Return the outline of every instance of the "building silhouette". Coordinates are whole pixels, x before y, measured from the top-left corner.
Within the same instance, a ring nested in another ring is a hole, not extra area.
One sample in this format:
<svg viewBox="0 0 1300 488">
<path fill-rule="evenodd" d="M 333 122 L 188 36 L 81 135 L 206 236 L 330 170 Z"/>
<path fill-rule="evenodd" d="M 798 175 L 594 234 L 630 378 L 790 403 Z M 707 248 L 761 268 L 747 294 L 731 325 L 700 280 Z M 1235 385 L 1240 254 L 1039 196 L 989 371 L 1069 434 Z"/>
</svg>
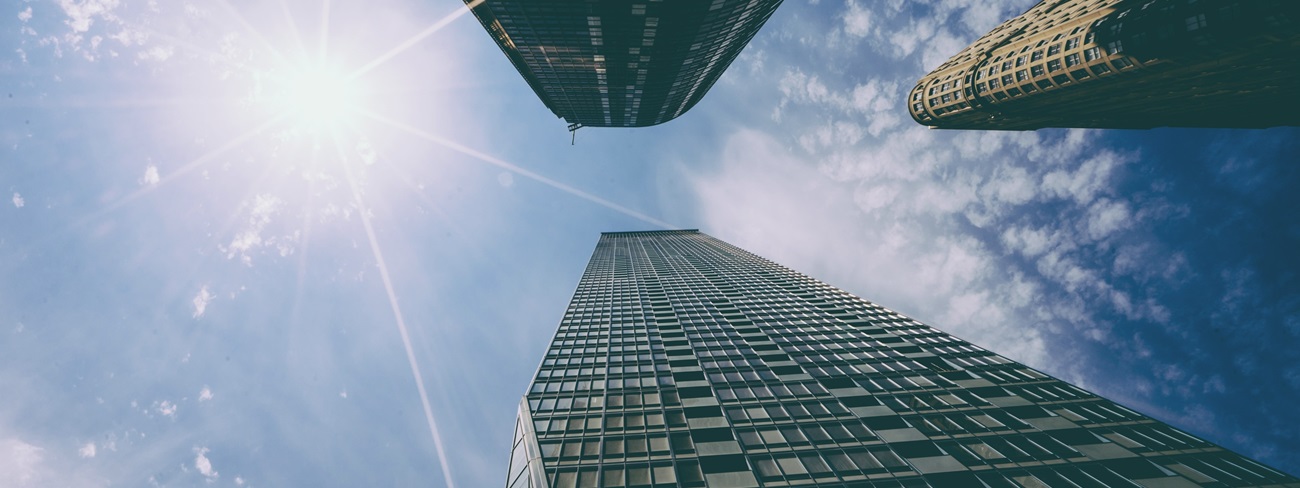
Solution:
<svg viewBox="0 0 1300 488">
<path fill-rule="evenodd" d="M 520 403 L 506 487 L 685 487 L 1089 487 L 1300 486 L 1299 480 L 974 345 L 696 231 L 603 233 L 529 391 Z"/>
<path fill-rule="evenodd" d="M 580 127 L 641 127 L 659 124 L 676 118 L 697 104 L 779 5 L 781 0 L 655 0 L 617 1 L 541 0 L 485 0 L 473 7 L 476 0 L 465 0 L 474 14 L 546 106 L 576 129 Z"/>
<path fill-rule="evenodd" d="M 937 128 L 1023 130 L 1051 127 L 1148 128 L 1164 126 L 1257 128 L 1300 124 L 1300 6 L 1295 0 L 1043 0 L 1020 16 L 1003 23 L 920 80 L 908 97 L 909 112 L 917 122 Z"/>
</svg>

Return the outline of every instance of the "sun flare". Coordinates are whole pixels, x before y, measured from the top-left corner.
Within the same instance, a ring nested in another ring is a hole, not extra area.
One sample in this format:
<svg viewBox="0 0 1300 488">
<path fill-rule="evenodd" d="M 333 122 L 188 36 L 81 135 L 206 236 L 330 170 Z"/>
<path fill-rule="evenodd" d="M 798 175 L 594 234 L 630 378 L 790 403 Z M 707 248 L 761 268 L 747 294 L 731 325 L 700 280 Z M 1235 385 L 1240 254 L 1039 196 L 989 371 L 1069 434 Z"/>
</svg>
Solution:
<svg viewBox="0 0 1300 488">
<path fill-rule="evenodd" d="M 272 105 L 276 111 L 288 117 L 294 127 L 311 132 L 336 129 L 340 126 L 354 123 L 357 114 L 361 112 L 364 92 L 357 80 L 337 70 L 321 66 L 313 66 L 291 71 L 278 81 Z"/>
</svg>

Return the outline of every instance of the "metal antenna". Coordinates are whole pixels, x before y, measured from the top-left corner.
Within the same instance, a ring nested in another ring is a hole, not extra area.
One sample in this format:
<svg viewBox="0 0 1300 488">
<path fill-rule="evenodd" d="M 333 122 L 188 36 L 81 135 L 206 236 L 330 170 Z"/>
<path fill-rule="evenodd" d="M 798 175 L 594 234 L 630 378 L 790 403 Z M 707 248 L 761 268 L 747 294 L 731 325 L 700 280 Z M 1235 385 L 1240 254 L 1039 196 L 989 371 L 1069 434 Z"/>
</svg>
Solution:
<svg viewBox="0 0 1300 488">
<path fill-rule="evenodd" d="M 568 129 L 571 133 L 571 145 L 575 145 L 576 139 L 576 131 L 584 126 L 580 123 L 572 123 L 568 125 Z"/>
</svg>

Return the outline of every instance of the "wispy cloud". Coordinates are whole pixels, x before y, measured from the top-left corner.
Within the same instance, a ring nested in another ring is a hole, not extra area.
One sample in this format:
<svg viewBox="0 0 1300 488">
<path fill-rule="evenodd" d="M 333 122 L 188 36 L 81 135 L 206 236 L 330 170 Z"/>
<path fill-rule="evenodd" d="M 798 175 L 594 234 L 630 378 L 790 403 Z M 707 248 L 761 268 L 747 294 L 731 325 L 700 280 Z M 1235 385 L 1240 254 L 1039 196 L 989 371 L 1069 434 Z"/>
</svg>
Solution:
<svg viewBox="0 0 1300 488">
<path fill-rule="evenodd" d="M 153 186 L 158 184 L 160 180 L 159 172 L 157 166 L 150 164 L 146 168 L 142 176 L 138 181 L 141 185 Z"/>
<path fill-rule="evenodd" d="M 176 417 L 178 409 L 178 405 L 168 400 L 164 400 L 160 401 L 155 401 L 153 405 L 153 411 L 158 414 L 174 419 Z"/>
<path fill-rule="evenodd" d="M 237 258 L 245 265 L 251 266 L 255 250 L 264 246 L 276 249 L 281 256 L 292 254 L 298 236 L 295 232 L 285 236 L 264 237 L 264 231 L 284 205 L 284 201 L 278 197 L 268 194 L 260 194 L 241 205 L 241 211 L 246 211 L 248 215 L 246 222 L 235 234 L 229 244 L 219 247 L 229 260 Z"/>
<path fill-rule="evenodd" d="M 210 481 L 217 479 L 220 475 L 214 468 L 211 461 L 206 455 L 210 450 L 205 447 L 194 449 L 195 454 L 194 467 L 202 475 Z"/>
<path fill-rule="evenodd" d="M 1261 337 L 1283 344 L 1300 339 L 1299 301 L 1289 299 L 1290 279 L 1260 263 L 1293 262 L 1294 222 L 1272 215 L 1283 201 L 1300 174 L 1275 160 L 1296 152 L 1288 132 L 1229 133 L 1217 141 L 1174 141 L 1173 131 L 1130 134 L 1083 130 L 1020 132 L 937 131 L 907 121 L 904 90 L 935 66 L 1032 1 L 850 2 L 826 6 L 834 21 L 797 19 L 779 27 L 779 36 L 799 43 L 779 43 L 759 37 L 772 76 L 752 78 L 738 98 L 753 101 L 749 111 L 772 116 L 725 135 L 725 148 L 704 158 L 718 163 L 685 170 L 697 200 L 700 226 L 745 248 L 851 290 L 993 350 L 1116 398 L 1199 428 L 1233 431 L 1206 421 L 1208 412 L 1226 413 L 1197 404 L 1239 402 L 1241 386 L 1267 373 L 1272 383 L 1300 385 L 1300 375 L 1276 369 L 1295 353 L 1272 350 L 1261 356 Z M 1235 425 L 1253 431 L 1244 446 L 1294 444 L 1294 429 L 1261 429 L 1239 418 Z M 1254 417 L 1267 418 L 1288 402 L 1252 394 Z M 846 55 L 858 61 L 853 68 L 825 69 Z M 1238 256 L 1240 263 L 1224 262 L 1224 254 Z"/>
<path fill-rule="evenodd" d="M 93 458 L 97 455 L 97 450 L 96 446 L 94 442 L 87 442 L 78 449 L 78 455 L 83 458 Z"/>
<path fill-rule="evenodd" d="M 44 449 L 40 447 L 27 443 L 17 438 L 0 439 L 0 480 L 7 480 L 19 487 L 37 486 L 42 480 L 41 472 L 44 459 Z"/>
<path fill-rule="evenodd" d="M 207 285 L 203 285 L 192 301 L 193 311 L 192 317 L 197 319 L 204 315 L 209 304 L 216 296 L 210 292 Z"/>
</svg>

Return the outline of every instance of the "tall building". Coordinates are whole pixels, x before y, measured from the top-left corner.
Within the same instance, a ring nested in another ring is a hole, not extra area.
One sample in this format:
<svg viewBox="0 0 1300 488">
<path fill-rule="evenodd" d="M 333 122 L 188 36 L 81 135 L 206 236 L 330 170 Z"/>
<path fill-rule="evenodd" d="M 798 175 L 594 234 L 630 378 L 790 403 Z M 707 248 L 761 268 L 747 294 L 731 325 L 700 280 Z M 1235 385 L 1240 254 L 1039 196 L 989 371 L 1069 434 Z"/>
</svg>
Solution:
<svg viewBox="0 0 1300 488">
<path fill-rule="evenodd" d="M 1300 15 L 1300 2 L 1289 0 L 1043 0 L 1022 15 L 1002 24 L 920 80 L 909 95 L 908 108 L 915 121 L 935 128 L 1025 130 L 1049 127 L 1148 128 L 1164 126 L 1257 128 L 1300 124 Z"/>
<path fill-rule="evenodd" d="M 465 0 L 481 23 L 546 106 L 569 123 L 572 130 L 578 127 L 639 127 L 659 124 L 676 118 L 697 104 L 779 5 L 782 0 L 643 0 L 621 1 L 568 0 Z"/>
<path fill-rule="evenodd" d="M 530 388 L 520 404 L 506 486 L 543 488 L 684 486 L 689 487 L 1075 487 L 1300 486 L 1294 478 L 928 326 L 698 232 L 684 231 L 607 233 L 602 236 Z"/>
</svg>

